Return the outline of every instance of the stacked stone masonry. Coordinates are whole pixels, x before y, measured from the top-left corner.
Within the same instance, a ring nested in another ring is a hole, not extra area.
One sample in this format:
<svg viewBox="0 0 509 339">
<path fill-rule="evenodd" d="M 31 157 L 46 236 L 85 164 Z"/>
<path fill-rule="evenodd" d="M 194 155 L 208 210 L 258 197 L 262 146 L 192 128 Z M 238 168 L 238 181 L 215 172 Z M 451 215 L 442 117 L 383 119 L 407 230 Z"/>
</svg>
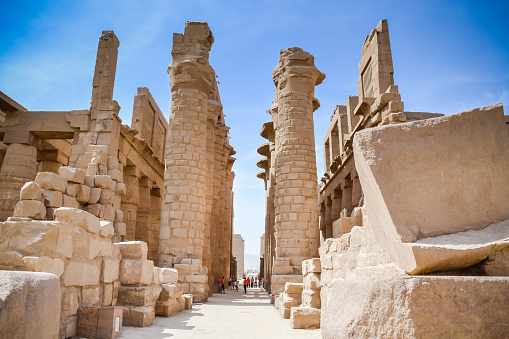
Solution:
<svg viewBox="0 0 509 339">
<path fill-rule="evenodd" d="M 319 183 L 319 222 L 316 228 L 320 233 L 319 258 L 303 260 L 301 305 L 291 309 L 291 327 L 300 328 L 320 326 L 324 337 L 451 337 L 468 336 L 501 338 L 509 336 L 509 324 L 504 316 L 509 311 L 509 303 L 504 292 L 508 287 L 509 265 L 508 255 L 509 189 L 508 118 L 500 103 L 447 116 L 442 114 L 405 111 L 394 77 L 388 23 L 383 19 L 364 40 L 359 67 L 358 94 L 347 98 L 346 105 L 337 105 L 324 139 L 324 174 Z M 295 199 L 290 192 L 280 191 L 286 174 L 280 167 L 290 165 L 289 174 L 297 176 L 299 171 L 290 160 L 278 156 L 278 127 L 288 120 L 279 120 L 282 107 L 299 112 L 299 102 L 285 102 L 282 106 L 277 88 L 271 121 L 263 125 L 261 136 L 269 141 L 257 148 L 264 157 L 256 164 L 262 169 L 256 176 L 264 180 L 266 192 L 265 257 L 263 270 L 277 309 L 283 314 L 293 300 L 277 286 L 282 280 L 279 271 L 293 267 L 292 259 L 279 257 L 285 244 L 279 241 L 280 222 L 286 218 L 282 203 Z M 302 238 L 303 234 L 293 233 L 293 243 Z M 292 140 L 288 137 L 281 142 L 292 146 Z M 304 181 L 296 189 L 306 188 Z M 487 287 L 496 294 L 485 293 Z M 293 219 L 293 225 L 298 225 L 298 219 Z M 458 318 L 449 322 L 451 315 Z M 412 277 L 417 274 L 429 277 Z"/>
<path fill-rule="evenodd" d="M 232 236 L 233 200 L 232 187 L 234 175 L 231 170 L 235 152 L 229 144 L 228 128 L 225 124 L 214 71 L 208 61 L 210 51 L 214 38 L 207 24 L 203 22 L 187 22 L 183 34 L 174 34 L 172 54 L 173 60 L 168 69 L 170 77 L 172 96 L 171 110 L 166 151 L 166 164 L 164 197 L 159 245 L 159 263 L 163 266 L 176 268 L 179 272 L 179 284 L 186 293 L 192 293 L 197 301 L 205 301 L 212 292 L 217 290 L 216 280 L 220 276 L 230 276 L 230 269 Z"/>
<path fill-rule="evenodd" d="M 192 305 L 193 301 L 204 301 L 212 291 L 210 283 L 219 275 L 228 275 L 232 265 L 233 175 L 234 150 L 228 143 L 228 136 L 213 70 L 208 66 L 211 82 L 206 92 L 181 86 L 179 94 L 172 92 L 173 105 L 169 125 L 148 89 L 140 86 L 134 100 L 131 126 L 122 125 L 118 114 L 121 107 L 112 99 L 119 42 L 112 31 L 104 31 L 99 41 L 90 108 L 86 110 L 45 112 L 29 111 L 0 91 L 0 270 L 15 270 L 53 273 L 60 282 L 61 311 L 55 325 L 61 337 L 117 337 L 121 335 L 121 326 L 149 326 L 156 316 L 170 316 Z M 186 26 L 186 39 L 200 33 L 207 24 L 190 22 Z M 177 219 L 182 224 L 178 227 L 168 228 Z M 179 115 L 185 101 L 190 108 Z M 200 43 L 195 41 L 190 43 L 199 49 Z M 174 45 L 174 53 L 178 54 L 179 47 Z M 173 90 L 173 76 L 170 70 Z"/>
</svg>

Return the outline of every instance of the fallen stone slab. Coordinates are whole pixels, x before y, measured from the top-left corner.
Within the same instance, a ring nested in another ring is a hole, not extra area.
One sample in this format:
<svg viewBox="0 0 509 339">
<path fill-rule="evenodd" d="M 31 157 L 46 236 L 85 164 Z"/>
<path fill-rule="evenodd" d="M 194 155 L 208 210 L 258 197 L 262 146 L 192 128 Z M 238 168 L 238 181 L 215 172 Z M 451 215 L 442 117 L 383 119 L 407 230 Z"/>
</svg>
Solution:
<svg viewBox="0 0 509 339">
<path fill-rule="evenodd" d="M 334 281 L 328 295 L 327 309 L 321 323 L 323 338 L 345 338 L 350 337 L 367 338 L 509 338 L 509 320 L 507 316 L 509 308 L 509 277 L 423 276 L 407 276 L 403 277 L 382 277 Z"/>
<path fill-rule="evenodd" d="M 0 271 L 0 338 L 57 338 L 59 333 L 61 303 L 60 280 L 56 275 L 48 273 L 9 271 Z"/>
</svg>

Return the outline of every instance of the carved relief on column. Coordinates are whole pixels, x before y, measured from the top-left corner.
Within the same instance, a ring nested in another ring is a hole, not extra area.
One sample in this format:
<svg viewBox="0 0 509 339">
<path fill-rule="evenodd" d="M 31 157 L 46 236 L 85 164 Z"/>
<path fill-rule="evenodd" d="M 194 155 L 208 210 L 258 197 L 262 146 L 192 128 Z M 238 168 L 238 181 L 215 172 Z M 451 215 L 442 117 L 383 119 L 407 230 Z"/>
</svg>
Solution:
<svg viewBox="0 0 509 339">
<path fill-rule="evenodd" d="M 138 168 L 134 166 L 126 166 L 124 169 L 124 183 L 126 187 L 126 195 L 123 196 L 121 202 L 121 208 L 123 212 L 124 220 L 125 225 L 126 223 L 126 240 L 131 241 L 136 240 L 136 230 L 137 214 L 139 199 L 139 190 L 140 172 Z"/>
</svg>

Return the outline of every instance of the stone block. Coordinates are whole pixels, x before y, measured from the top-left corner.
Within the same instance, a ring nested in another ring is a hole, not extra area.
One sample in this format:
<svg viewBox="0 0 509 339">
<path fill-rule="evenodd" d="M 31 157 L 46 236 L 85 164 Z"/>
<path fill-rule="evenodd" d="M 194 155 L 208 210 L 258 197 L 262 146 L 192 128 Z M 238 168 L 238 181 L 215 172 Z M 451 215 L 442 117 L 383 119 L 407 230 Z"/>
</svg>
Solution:
<svg viewBox="0 0 509 339">
<path fill-rule="evenodd" d="M 99 203 L 104 205 L 113 203 L 113 199 L 115 195 L 114 191 L 107 189 L 102 189 L 101 191 L 101 195 L 99 201 Z"/>
<path fill-rule="evenodd" d="M 58 277 L 49 273 L 6 271 L 0 271 L 0 316 L 0 338 L 58 338 L 59 330 L 61 307 L 61 299 L 60 282 Z"/>
<path fill-rule="evenodd" d="M 117 195 L 121 196 L 125 196 L 127 191 L 126 192 L 126 187 L 124 183 L 118 182 L 116 185 L 116 189 L 115 191 Z"/>
<path fill-rule="evenodd" d="M 303 283 L 294 283 L 286 282 L 285 287 L 285 294 L 301 294 L 303 289 Z"/>
<path fill-rule="evenodd" d="M 161 285 L 163 276 L 162 275 L 162 269 L 158 267 L 154 267 L 152 282 L 152 284 L 157 285 Z"/>
<path fill-rule="evenodd" d="M 179 273 L 178 272 L 176 269 L 166 268 L 162 268 L 162 273 L 163 277 L 162 279 L 162 283 L 167 284 L 176 284 L 177 282 Z"/>
<path fill-rule="evenodd" d="M 30 266 L 30 261 L 26 262 L 22 254 L 16 251 L 8 251 L 6 252 L 0 252 L 0 270 L 12 270 L 17 271 L 32 270 Z"/>
<path fill-rule="evenodd" d="M 63 194 L 63 207 L 65 207 L 77 209 L 79 208 L 79 204 L 76 199 L 76 198 L 70 196 L 66 194 Z"/>
<path fill-rule="evenodd" d="M 176 285 L 162 284 L 161 287 L 162 289 L 158 300 L 161 301 L 169 301 L 178 297 L 178 289 Z"/>
<path fill-rule="evenodd" d="M 123 314 L 123 308 L 118 306 L 113 306 L 109 307 L 103 307 L 99 308 L 98 322 L 97 329 L 97 338 L 103 338 L 107 339 L 114 338 L 120 338 L 122 334 Z"/>
<path fill-rule="evenodd" d="M 110 238 L 114 235 L 115 231 L 113 226 L 113 222 L 109 221 L 100 221 L 101 226 L 99 234 L 104 237 L 109 238 Z"/>
<path fill-rule="evenodd" d="M 302 268 L 303 276 L 304 276 L 309 273 L 320 273 L 321 271 L 321 263 L 320 258 L 312 258 L 314 259 L 304 260 L 302 263 Z"/>
<path fill-rule="evenodd" d="M 76 316 L 79 307 L 81 303 L 81 287 L 64 287 L 62 292 L 61 315 L 61 319 L 67 318 L 72 316 Z"/>
<path fill-rule="evenodd" d="M 83 307 L 78 310 L 77 325 L 77 336 L 87 338 L 120 338 L 122 331 L 123 307 L 112 306 L 110 307 Z"/>
<path fill-rule="evenodd" d="M 88 212 L 98 218 L 103 218 L 104 216 L 105 208 L 106 207 L 100 204 L 91 204 L 86 206 L 85 207 L 84 205 L 83 210 Z"/>
<path fill-rule="evenodd" d="M 101 196 L 101 192 L 102 190 L 101 188 L 93 187 L 95 188 L 91 188 L 88 203 L 91 204 L 97 204 Z"/>
<path fill-rule="evenodd" d="M 69 263 L 63 275 L 63 280 L 64 286 L 78 286 L 97 285 L 99 282 L 101 267 L 102 260 L 97 260 L 91 261 L 80 259 L 72 260 Z"/>
<path fill-rule="evenodd" d="M 119 268 L 120 262 L 121 261 L 116 258 L 103 258 L 102 266 L 101 271 L 101 281 L 105 283 L 110 283 L 115 281 L 119 279 Z"/>
<path fill-rule="evenodd" d="M 67 186 L 67 180 L 59 175 L 55 173 L 49 172 L 39 172 L 36 177 L 35 181 L 39 184 L 40 187 L 47 190 L 55 190 L 60 192 L 65 193 Z"/>
<path fill-rule="evenodd" d="M 303 329 L 320 328 L 320 319 L 321 313 L 320 309 L 307 307 L 292 307 L 291 311 L 290 322 L 292 328 L 297 329 Z"/>
<path fill-rule="evenodd" d="M 175 300 L 171 301 L 157 301 L 155 309 L 155 314 L 156 316 L 169 317 L 176 313 L 180 311 L 180 304 Z"/>
<path fill-rule="evenodd" d="M 463 338 L 506 338 L 509 334 L 509 319 L 507 315 L 507 305 L 509 305 L 509 277 L 426 276 L 407 277 L 382 277 L 363 279 L 336 280 L 327 294 L 328 304 L 321 324 L 323 337 L 347 337 L 354 333 L 360 337 Z"/>
<path fill-rule="evenodd" d="M 30 181 L 30 182 L 25 183 L 21 189 L 20 194 L 20 200 L 37 200 L 42 202 L 43 200 L 43 191 L 39 185 L 34 181 Z"/>
<path fill-rule="evenodd" d="M 207 283 L 208 281 L 208 276 L 204 275 L 188 275 L 185 277 L 185 281 L 191 283 Z"/>
<path fill-rule="evenodd" d="M 82 301 L 80 306 L 83 307 L 88 307 L 99 306 L 101 297 L 101 287 L 100 285 L 96 285 L 94 286 L 83 286 L 82 289 Z"/>
<path fill-rule="evenodd" d="M 184 309 L 192 309 L 193 299 L 193 295 L 191 294 L 185 294 L 181 297 L 185 300 Z"/>
<path fill-rule="evenodd" d="M 302 283 L 303 279 L 302 275 L 272 275 L 271 280 L 271 284 L 274 285 L 280 285 L 284 286 L 286 282 L 295 283 Z"/>
<path fill-rule="evenodd" d="M 45 191 L 43 192 L 44 198 L 44 202 L 47 207 L 51 207 L 58 208 L 62 207 L 63 203 L 63 196 L 62 192 L 56 191 Z"/>
<path fill-rule="evenodd" d="M 17 202 L 14 211 L 13 216 L 23 218 L 31 218 L 39 220 L 44 220 L 46 216 L 46 208 L 42 202 L 37 200 L 22 200 Z"/>
<path fill-rule="evenodd" d="M 55 219 L 59 221 L 65 222 L 77 227 L 81 227 L 89 232 L 94 233 L 99 233 L 101 228 L 100 220 L 93 215 L 83 210 L 72 208 L 63 207 L 55 210 Z"/>
<path fill-rule="evenodd" d="M 76 198 L 76 196 L 79 190 L 81 185 L 76 183 L 69 182 L 67 183 L 66 194 L 69 196 Z"/>
<path fill-rule="evenodd" d="M 118 291 L 118 299 L 117 301 L 118 305 L 143 306 L 150 306 L 155 308 L 155 304 L 158 299 L 162 289 L 161 286 L 155 285 L 147 287 L 131 287 L 121 286 Z"/>
<path fill-rule="evenodd" d="M 108 174 L 114 181 L 118 182 L 122 182 L 123 180 L 123 175 L 122 171 L 121 171 L 117 169 L 110 169 L 109 171 L 108 169 Z"/>
<path fill-rule="evenodd" d="M 120 273 L 119 277 L 121 284 L 126 285 L 149 285 L 152 281 L 152 277 L 154 265 L 152 261 L 144 260 L 122 259 L 120 265 Z"/>
<path fill-rule="evenodd" d="M 90 199 L 91 189 L 89 186 L 84 185 L 80 185 L 79 188 L 79 189 L 76 195 L 76 200 L 80 203 L 88 203 Z"/>
<path fill-rule="evenodd" d="M 58 173 L 62 178 L 64 178 L 69 181 L 74 183 L 83 184 L 85 180 L 85 172 L 81 169 L 73 167 L 67 166 L 63 166 L 59 168 Z"/>
<path fill-rule="evenodd" d="M 120 250 L 123 259 L 146 260 L 147 256 L 148 248 L 146 243 L 142 241 L 130 241 L 126 242 L 114 243 Z"/>
<path fill-rule="evenodd" d="M 117 234 L 121 236 L 125 236 L 126 234 L 126 224 L 121 222 L 116 222 L 115 221 L 114 226 L 116 233 Z"/>
<path fill-rule="evenodd" d="M 123 306 L 123 326 L 143 327 L 151 326 L 154 320 L 155 314 L 154 308 L 146 306 L 142 307 Z"/>
<path fill-rule="evenodd" d="M 95 173 L 91 175 L 86 175 L 85 178 L 84 184 L 87 186 L 91 187 L 95 187 L 94 186 Z"/>
<path fill-rule="evenodd" d="M 448 270 L 471 266 L 485 259 L 493 246 L 509 236 L 502 226 L 496 233 L 490 232 L 489 227 L 509 218 L 509 141 L 502 103 L 447 116 L 362 130 L 355 135 L 353 147 L 356 167 L 363 190 L 370 225 L 378 242 L 407 273 L 418 274 L 441 270 Z M 468 190 L 476 194 L 464 194 L 465 182 L 471 183 Z M 463 236 L 466 232 L 480 232 L 471 237 Z"/>
<path fill-rule="evenodd" d="M 114 221 L 115 217 L 115 210 L 116 210 L 114 206 L 110 204 L 106 204 L 105 206 L 104 204 L 104 211 L 103 218 L 112 221 Z"/>
<path fill-rule="evenodd" d="M 321 287 L 320 274 L 316 273 L 310 273 L 305 276 L 304 275 L 303 281 L 304 289 L 307 290 L 314 289 L 318 289 Z"/>
<path fill-rule="evenodd" d="M 113 192 L 116 188 L 116 182 L 112 180 L 112 178 L 108 175 L 96 175 L 94 178 L 94 183 L 95 187 L 100 187 L 98 188 L 113 190 Z"/>
<path fill-rule="evenodd" d="M 302 306 L 320 309 L 321 307 L 320 289 L 313 290 L 307 289 L 302 292 L 301 303 Z"/>
<path fill-rule="evenodd" d="M 27 269 L 32 271 L 39 272 L 43 272 L 55 274 L 59 277 L 63 274 L 64 270 L 64 261 L 58 258 L 51 258 L 47 256 L 35 257 L 26 256 L 22 259 L 25 264 Z M 0 260 L 0 262 L 4 262 L 4 260 Z"/>
<path fill-rule="evenodd" d="M 113 283 L 106 283 L 102 285 L 101 291 L 100 306 L 103 306 L 101 307 L 109 306 L 113 305 L 112 300 L 113 302 Z"/>
</svg>

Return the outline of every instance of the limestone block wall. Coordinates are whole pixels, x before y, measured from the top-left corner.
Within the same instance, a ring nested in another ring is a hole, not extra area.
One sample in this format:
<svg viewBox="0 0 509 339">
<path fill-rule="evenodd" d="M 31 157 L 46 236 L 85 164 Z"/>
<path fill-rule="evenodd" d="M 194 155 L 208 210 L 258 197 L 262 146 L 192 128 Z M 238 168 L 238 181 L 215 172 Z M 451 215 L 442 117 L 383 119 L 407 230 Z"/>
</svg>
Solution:
<svg viewBox="0 0 509 339">
<path fill-rule="evenodd" d="M 102 221 L 84 210 L 66 207 L 57 208 L 52 212 L 55 220 L 42 220 L 46 209 L 43 202 L 44 192 L 36 182 L 29 182 L 22 189 L 21 198 L 16 207 L 16 216 L 0 224 L 0 237 L 4 240 L 0 245 L 0 270 L 31 271 L 53 273 L 59 277 L 61 295 L 55 297 L 61 298 L 60 329 L 59 338 L 75 336 L 81 325 L 77 322 L 78 310 L 84 308 L 123 305 L 123 324 L 127 326 L 147 326 L 151 324 L 157 312 L 166 317 L 184 308 L 185 302 L 181 289 L 176 287 L 178 271 L 172 269 L 155 267 L 152 261 L 147 260 L 147 245 L 142 242 L 133 242 L 111 243 L 114 230 L 112 221 Z M 163 311 L 156 311 L 156 301 L 161 298 Z M 163 289 L 172 291 L 161 297 Z"/>
</svg>

